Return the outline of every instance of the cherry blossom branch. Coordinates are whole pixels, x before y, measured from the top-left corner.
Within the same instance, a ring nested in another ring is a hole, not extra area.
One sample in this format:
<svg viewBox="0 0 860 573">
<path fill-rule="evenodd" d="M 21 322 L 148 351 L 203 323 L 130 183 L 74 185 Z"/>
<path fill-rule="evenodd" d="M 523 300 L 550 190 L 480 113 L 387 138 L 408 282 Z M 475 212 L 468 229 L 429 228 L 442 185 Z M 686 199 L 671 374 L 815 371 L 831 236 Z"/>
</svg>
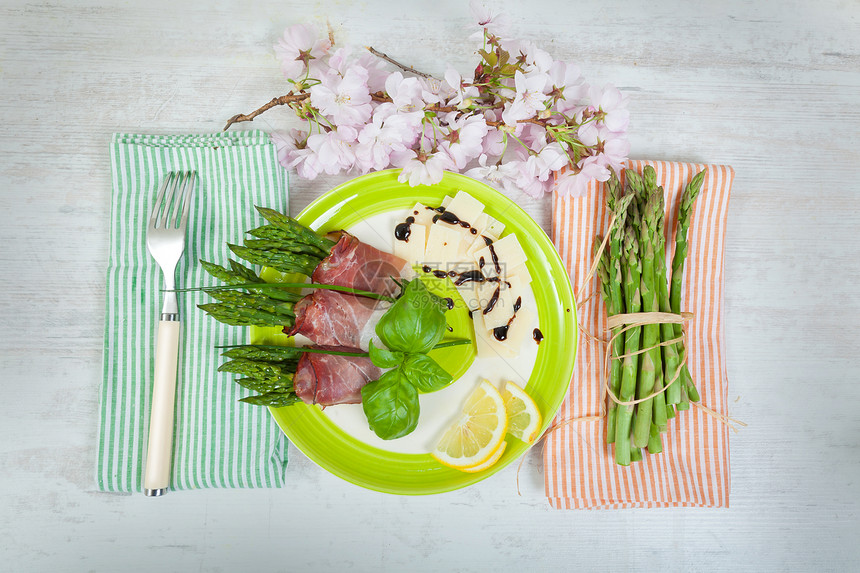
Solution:
<svg viewBox="0 0 860 573">
<path fill-rule="evenodd" d="M 370 46 L 365 46 L 366 49 L 375 56 L 388 62 L 404 71 L 414 74 L 427 79 L 436 79 L 431 75 L 417 70 L 409 66 L 404 65 L 393 59 L 386 54 L 379 51 Z"/>
<path fill-rule="evenodd" d="M 476 52 L 481 57 L 469 79 L 448 66 L 443 81 L 401 63 L 368 45 L 363 53 L 351 56 L 347 48 L 334 49 L 334 38 L 330 25 L 327 36 L 321 36 L 305 23 L 288 27 L 274 48 L 292 91 L 247 114 L 239 114 L 228 120 L 225 130 L 235 123 L 250 121 L 273 107 L 287 105 L 305 125 L 286 134 L 272 133 L 282 165 L 311 180 L 321 173 L 366 172 L 396 166 L 402 169 L 398 179 L 411 185 L 438 183 L 445 171 L 458 171 L 534 197 L 555 190 L 562 195 L 582 195 L 592 180 L 606 180 L 611 170 L 621 170 L 630 148 L 626 133 L 629 115 L 623 95 L 612 84 L 599 88 L 586 83 L 573 63 L 556 60 L 536 46 L 499 35 L 503 25 L 491 14 L 480 11 L 473 2 L 473 16 L 484 31 L 484 48 Z"/>
<path fill-rule="evenodd" d="M 238 114 L 230 118 L 222 131 L 228 130 L 232 125 L 236 123 L 252 121 L 255 117 L 276 106 L 287 105 L 304 100 L 309 98 L 310 94 L 306 92 L 295 94 L 288 94 L 274 98 L 269 102 L 260 107 L 249 114 Z"/>
</svg>

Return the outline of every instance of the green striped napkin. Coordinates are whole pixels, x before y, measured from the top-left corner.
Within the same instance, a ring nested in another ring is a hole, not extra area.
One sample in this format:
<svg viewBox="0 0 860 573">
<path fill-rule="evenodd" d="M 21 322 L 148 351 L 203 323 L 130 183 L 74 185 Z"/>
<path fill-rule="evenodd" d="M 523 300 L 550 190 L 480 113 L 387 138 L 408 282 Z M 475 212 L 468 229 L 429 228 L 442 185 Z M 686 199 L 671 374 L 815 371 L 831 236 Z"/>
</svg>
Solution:
<svg viewBox="0 0 860 573">
<path fill-rule="evenodd" d="M 278 163 L 276 150 L 268 135 L 260 130 L 209 135 L 177 136 L 115 134 L 110 147 L 113 179 L 110 249 L 107 277 L 106 326 L 103 381 L 101 386 L 96 479 L 100 491 L 141 492 L 148 432 L 155 339 L 161 304 L 162 276 L 145 245 L 145 227 L 158 185 L 169 171 L 197 170 L 199 179 L 189 218 L 185 252 L 176 270 L 177 288 L 213 285 L 217 283 L 200 268 L 199 259 L 225 264 L 228 257 L 226 242 L 240 243 L 244 231 L 260 224 L 254 204 L 285 211 L 288 207 L 288 176 Z M 180 293 L 179 303 L 182 323 L 178 370 L 171 489 L 231 487 L 282 487 L 287 460 L 287 441 L 266 409 L 236 401 L 249 393 L 233 382 L 230 375 L 216 372 L 222 360 L 214 346 L 247 343 L 248 329 L 223 325 L 206 316 L 195 306 L 208 300 L 203 292 Z"/>
</svg>

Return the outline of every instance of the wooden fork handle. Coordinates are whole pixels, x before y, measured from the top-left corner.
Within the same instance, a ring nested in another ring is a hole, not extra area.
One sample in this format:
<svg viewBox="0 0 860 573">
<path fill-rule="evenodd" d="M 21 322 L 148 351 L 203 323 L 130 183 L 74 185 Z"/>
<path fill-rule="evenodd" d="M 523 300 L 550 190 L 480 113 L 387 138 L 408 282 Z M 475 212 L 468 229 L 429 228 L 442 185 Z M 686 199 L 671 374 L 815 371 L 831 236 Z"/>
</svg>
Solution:
<svg viewBox="0 0 860 573">
<path fill-rule="evenodd" d="M 144 481 L 144 495 L 154 497 L 163 495 L 168 488 L 171 466 L 173 439 L 175 398 L 180 322 L 176 320 L 161 320 L 158 327 L 153 390 L 151 405 L 150 422 Z"/>
</svg>

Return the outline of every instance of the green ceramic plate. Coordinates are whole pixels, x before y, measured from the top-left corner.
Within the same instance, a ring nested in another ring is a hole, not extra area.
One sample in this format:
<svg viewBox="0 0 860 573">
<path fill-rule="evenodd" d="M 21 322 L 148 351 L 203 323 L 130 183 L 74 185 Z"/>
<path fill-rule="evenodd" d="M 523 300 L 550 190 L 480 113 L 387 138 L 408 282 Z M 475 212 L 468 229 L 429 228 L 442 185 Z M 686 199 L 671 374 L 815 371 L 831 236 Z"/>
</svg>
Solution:
<svg viewBox="0 0 860 573">
<path fill-rule="evenodd" d="M 296 219 L 303 223 L 324 232 L 351 227 L 363 218 L 387 211 L 406 209 L 419 202 L 429 205 L 439 205 L 444 197 L 462 189 L 482 202 L 487 213 L 505 224 L 505 234 L 515 231 L 527 256 L 540 326 L 544 339 L 539 348 L 534 368 L 526 388 L 541 410 L 546 429 L 564 399 L 572 373 L 577 344 L 576 313 L 569 277 L 551 241 L 540 227 L 520 208 L 506 197 L 489 186 L 463 175 L 447 173 L 438 185 L 411 187 L 396 180 L 400 170 L 387 170 L 358 177 L 330 191 L 308 206 Z M 461 472 L 441 465 L 428 454 L 404 454 L 385 451 L 357 440 L 340 429 L 316 406 L 297 404 L 271 410 L 273 416 L 286 435 L 305 455 L 328 471 L 354 484 L 377 491 L 399 494 L 430 494 L 446 492 L 473 484 L 495 473 L 521 456 L 529 446 L 509 436 L 507 449 L 500 461 L 491 468 L 475 474 Z"/>
</svg>

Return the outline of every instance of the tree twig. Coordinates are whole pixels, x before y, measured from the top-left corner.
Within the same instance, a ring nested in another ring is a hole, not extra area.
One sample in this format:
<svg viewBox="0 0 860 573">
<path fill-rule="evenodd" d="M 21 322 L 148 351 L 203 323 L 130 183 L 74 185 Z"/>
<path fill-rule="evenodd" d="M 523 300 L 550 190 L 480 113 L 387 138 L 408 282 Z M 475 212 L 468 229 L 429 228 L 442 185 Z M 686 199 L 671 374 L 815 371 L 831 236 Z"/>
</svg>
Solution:
<svg viewBox="0 0 860 573">
<path fill-rule="evenodd" d="M 431 75 L 417 70 L 409 66 L 402 64 L 383 53 L 370 46 L 366 46 L 366 49 L 375 56 L 386 61 L 403 70 L 428 79 L 437 79 Z"/>
<path fill-rule="evenodd" d="M 311 95 L 308 93 L 300 93 L 298 94 L 289 94 L 274 98 L 270 101 L 259 108 L 248 114 L 238 114 L 230 118 L 223 129 L 224 132 L 236 123 L 251 121 L 257 116 L 273 107 L 289 104 L 307 99 Z"/>
</svg>

